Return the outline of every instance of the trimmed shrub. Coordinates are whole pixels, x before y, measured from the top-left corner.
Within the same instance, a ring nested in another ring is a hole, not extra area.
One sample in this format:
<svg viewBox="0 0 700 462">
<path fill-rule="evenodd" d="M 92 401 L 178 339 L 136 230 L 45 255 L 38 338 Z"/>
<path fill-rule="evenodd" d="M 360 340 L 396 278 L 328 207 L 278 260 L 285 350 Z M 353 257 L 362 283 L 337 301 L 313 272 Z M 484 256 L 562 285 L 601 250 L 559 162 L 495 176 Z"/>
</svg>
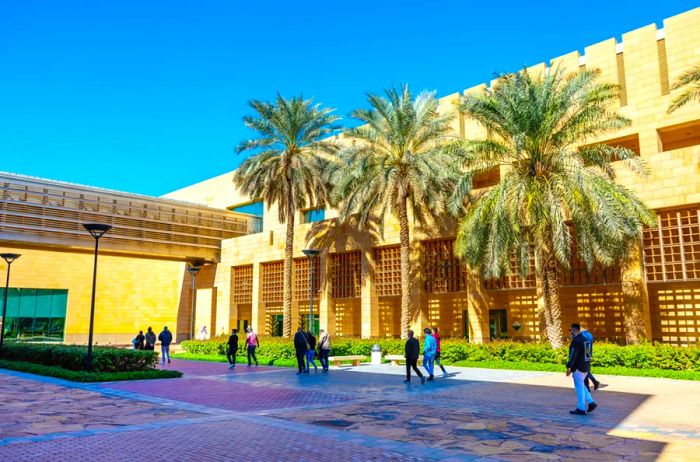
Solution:
<svg viewBox="0 0 700 462">
<path fill-rule="evenodd" d="M 371 353 L 371 349 L 374 344 L 379 344 L 385 354 L 403 354 L 405 342 L 399 339 L 365 339 L 333 337 L 331 343 L 331 356 L 364 355 L 368 357 Z M 256 355 L 280 359 L 296 359 L 292 338 L 277 337 L 259 337 L 260 346 L 256 351 Z M 228 345 L 226 339 L 220 337 L 205 341 L 189 340 L 181 342 L 182 347 L 187 353 L 209 355 L 225 355 Z M 245 356 L 247 351 L 243 348 L 238 351 L 238 356 Z M 243 339 L 240 344 L 243 345 Z"/>
<path fill-rule="evenodd" d="M 3 358 L 7 360 L 26 362 L 51 366 L 56 366 L 66 369 L 76 371 L 82 370 L 87 350 L 86 346 L 51 344 L 36 344 L 8 342 L 3 347 Z M 114 372 L 143 371 L 155 369 L 158 359 L 158 354 L 154 351 L 146 351 L 108 347 L 93 347 L 93 367 L 95 372 Z"/>
<path fill-rule="evenodd" d="M 140 371 L 112 372 L 91 372 L 70 370 L 60 367 L 17 361 L 0 360 L 0 368 L 14 370 L 39 375 L 54 377 L 77 382 L 97 382 L 156 379 L 177 378 L 182 376 L 181 372 L 173 370 L 167 370 L 151 369 Z"/>
<path fill-rule="evenodd" d="M 594 346 L 593 367 L 608 367 L 648 368 L 683 371 L 700 371 L 700 347 L 679 347 L 663 344 L 644 343 L 639 345 L 622 346 L 610 343 L 596 342 Z M 568 357 L 568 347 L 553 350 L 548 343 L 524 343 L 503 341 L 480 344 L 472 344 L 463 339 L 442 339 L 441 355 L 446 364 L 460 361 L 492 361 L 523 362 L 544 364 L 565 365 Z M 379 344 L 385 354 L 403 354 L 405 342 L 399 339 L 366 339 L 333 337 L 331 356 L 361 355 L 370 356 L 373 344 Z M 261 356 L 279 359 L 295 359 L 292 339 L 277 337 L 260 337 L 260 347 L 256 352 Z M 197 354 L 224 355 L 227 347 L 227 339 L 219 338 L 208 341 L 184 341 L 182 346 L 187 352 Z M 239 355 L 245 355 L 245 350 L 239 350 Z"/>
</svg>

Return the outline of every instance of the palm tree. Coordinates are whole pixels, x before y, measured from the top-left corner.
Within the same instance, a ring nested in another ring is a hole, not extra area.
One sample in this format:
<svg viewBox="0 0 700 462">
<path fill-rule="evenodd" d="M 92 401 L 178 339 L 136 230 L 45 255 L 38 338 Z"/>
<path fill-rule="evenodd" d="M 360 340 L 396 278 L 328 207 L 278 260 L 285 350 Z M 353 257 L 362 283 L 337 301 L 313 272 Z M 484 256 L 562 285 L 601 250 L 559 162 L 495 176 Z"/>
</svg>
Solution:
<svg viewBox="0 0 700 462">
<path fill-rule="evenodd" d="M 370 109 L 357 109 L 350 115 L 365 124 L 345 132 L 350 146 L 342 151 L 332 174 L 334 202 L 338 203 L 341 219 L 355 218 L 360 228 L 372 221 L 381 219 L 389 210 L 399 222 L 400 230 L 401 303 L 401 336 L 406 339 L 411 317 L 409 293 L 410 285 L 410 231 L 409 212 L 415 222 L 424 225 L 445 213 L 445 198 L 450 187 L 453 161 L 446 149 L 452 138 L 449 127 L 452 116 L 439 114 L 438 103 L 433 92 L 422 92 L 414 98 L 408 87 L 387 89 L 384 96 L 368 95 Z"/>
<path fill-rule="evenodd" d="M 492 89 L 481 95 L 465 97 L 460 104 L 460 111 L 476 120 L 488 130 L 489 138 L 468 142 L 469 152 L 462 165 L 473 174 L 503 166 L 501 181 L 474 201 L 461 221 L 455 250 L 458 256 L 465 258 L 472 267 L 481 269 L 485 277 L 493 278 L 514 272 L 526 277 L 533 257 L 539 294 L 543 299 L 543 315 L 548 340 L 555 349 L 563 345 L 558 270 L 570 266 L 572 241 L 589 270 L 596 264 L 612 265 L 625 256 L 631 243 L 640 240 L 643 226 L 653 224 L 654 216 L 634 194 L 614 181 L 615 175 L 611 163 L 617 160 L 639 174 L 647 172 L 641 161 L 630 149 L 603 144 L 585 144 L 609 132 L 627 126 L 630 122 L 611 107 L 619 94 L 615 85 L 597 82 L 599 71 L 587 70 L 565 76 L 558 69 L 535 79 L 526 70 L 500 77 Z M 465 192 L 458 190 L 453 200 L 460 204 Z"/>
<path fill-rule="evenodd" d="M 668 113 L 672 113 L 692 100 L 700 101 L 700 64 L 682 73 L 674 83 L 670 90 L 675 90 L 684 89 L 684 91 L 674 98 L 668 109 Z"/>
<path fill-rule="evenodd" d="M 256 133 L 257 137 L 240 143 L 236 149 L 237 153 L 252 152 L 252 156 L 247 158 L 235 172 L 234 182 L 248 197 L 263 199 L 269 208 L 274 203 L 278 204 L 280 223 L 286 223 L 283 293 L 283 336 L 291 336 L 292 266 L 295 213 L 309 205 L 322 205 L 327 201 L 329 189 L 323 178 L 325 159 L 336 151 L 336 146 L 328 138 L 340 128 L 334 124 L 340 119 L 333 113 L 334 109 L 321 107 L 310 99 L 305 100 L 301 97 L 286 99 L 278 94 L 275 103 L 254 100 L 249 103 L 257 115 L 243 117 L 245 125 Z"/>
</svg>

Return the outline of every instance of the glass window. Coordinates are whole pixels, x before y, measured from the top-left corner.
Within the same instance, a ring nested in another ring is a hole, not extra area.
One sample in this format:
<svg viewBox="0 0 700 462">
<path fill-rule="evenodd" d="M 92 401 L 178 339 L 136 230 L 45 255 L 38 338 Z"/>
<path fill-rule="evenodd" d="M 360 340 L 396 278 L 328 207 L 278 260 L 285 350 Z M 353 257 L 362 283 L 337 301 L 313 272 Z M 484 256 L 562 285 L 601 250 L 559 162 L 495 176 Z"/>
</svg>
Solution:
<svg viewBox="0 0 700 462">
<path fill-rule="evenodd" d="M 8 292 L 8 300 L 7 319 L 4 324 L 5 334 L 7 339 L 50 341 L 63 341 L 68 291 L 63 289 L 51 289 L 11 288 Z M 0 296 L 4 296 L 4 289 L 0 289 Z"/>
<path fill-rule="evenodd" d="M 258 232 L 262 232 L 263 226 L 264 201 L 257 201 L 228 207 L 228 210 L 233 212 L 251 215 L 251 232 L 257 233 Z"/>
<path fill-rule="evenodd" d="M 325 220 L 325 209 L 321 208 L 316 208 L 318 209 L 313 209 L 307 210 L 303 212 L 303 223 L 308 223 L 319 222 Z"/>
</svg>

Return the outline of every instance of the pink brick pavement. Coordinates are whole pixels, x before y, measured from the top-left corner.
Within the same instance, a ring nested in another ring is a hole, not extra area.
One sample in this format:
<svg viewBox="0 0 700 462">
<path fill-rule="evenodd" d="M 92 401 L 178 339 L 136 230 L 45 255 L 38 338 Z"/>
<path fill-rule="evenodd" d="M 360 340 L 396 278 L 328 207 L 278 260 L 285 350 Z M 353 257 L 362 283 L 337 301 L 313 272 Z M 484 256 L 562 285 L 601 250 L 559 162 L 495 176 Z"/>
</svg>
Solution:
<svg viewBox="0 0 700 462">
<path fill-rule="evenodd" d="M 404 461 L 408 462 L 426 460 L 406 456 L 388 449 L 369 448 L 351 441 L 344 441 L 247 422 L 233 421 L 229 422 L 203 423 L 130 431 L 57 439 L 46 441 L 0 446 L 0 460 L 8 462 L 33 462 L 40 461 L 63 462 L 89 461 L 94 462 L 132 462 L 136 460 L 152 462 L 205 461 L 231 461 L 244 460 L 254 462 L 295 461 L 324 462 L 355 461 Z"/>
<path fill-rule="evenodd" d="M 223 381 L 197 377 L 184 380 L 180 379 L 113 383 L 105 386 L 109 388 L 127 391 L 185 402 L 193 404 L 235 411 L 248 412 L 293 407 L 298 407 L 340 403 L 350 399 L 343 395 L 323 392 L 316 390 L 302 390 L 291 388 L 263 386 L 235 381 Z"/>
</svg>

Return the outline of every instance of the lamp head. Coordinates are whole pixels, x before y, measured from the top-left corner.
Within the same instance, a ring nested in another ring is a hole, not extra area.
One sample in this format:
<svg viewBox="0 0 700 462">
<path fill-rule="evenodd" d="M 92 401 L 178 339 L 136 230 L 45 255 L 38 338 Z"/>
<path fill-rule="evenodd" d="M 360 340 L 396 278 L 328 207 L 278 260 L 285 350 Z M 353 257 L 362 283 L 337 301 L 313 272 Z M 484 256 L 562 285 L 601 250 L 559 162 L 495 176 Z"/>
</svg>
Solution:
<svg viewBox="0 0 700 462">
<path fill-rule="evenodd" d="M 21 254 L 9 253 L 2 253 L 1 255 L 0 253 L 0 257 L 6 261 L 8 265 L 10 264 L 21 256 Z"/>
<path fill-rule="evenodd" d="M 320 250 L 314 249 L 305 249 L 301 251 L 308 257 L 312 257 L 316 256 L 320 254 Z"/>
<path fill-rule="evenodd" d="M 107 224 L 93 223 L 86 223 L 82 225 L 95 239 L 99 239 L 101 237 L 110 230 L 112 226 Z"/>
<path fill-rule="evenodd" d="M 187 270 L 190 274 L 193 277 L 197 275 L 201 269 L 201 266 L 197 266 L 189 265 L 187 268 Z"/>
</svg>

